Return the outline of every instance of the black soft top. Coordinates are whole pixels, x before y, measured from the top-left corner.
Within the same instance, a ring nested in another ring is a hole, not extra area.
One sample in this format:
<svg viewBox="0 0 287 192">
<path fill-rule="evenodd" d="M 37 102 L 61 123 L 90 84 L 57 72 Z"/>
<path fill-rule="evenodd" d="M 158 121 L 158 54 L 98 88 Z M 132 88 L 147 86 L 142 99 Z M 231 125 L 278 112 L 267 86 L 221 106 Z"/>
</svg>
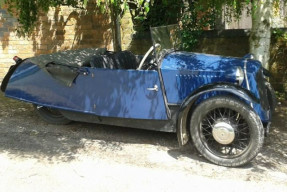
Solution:
<svg viewBox="0 0 287 192">
<path fill-rule="evenodd" d="M 29 58 L 29 61 L 40 66 L 41 68 L 46 66 L 46 64 L 51 63 L 65 64 L 66 65 L 77 67 L 81 66 L 90 58 L 96 55 L 100 55 L 105 53 L 107 50 L 104 48 L 87 48 L 85 49 L 72 50 L 57 52 L 57 53 L 41 55 L 31 58 Z"/>
</svg>

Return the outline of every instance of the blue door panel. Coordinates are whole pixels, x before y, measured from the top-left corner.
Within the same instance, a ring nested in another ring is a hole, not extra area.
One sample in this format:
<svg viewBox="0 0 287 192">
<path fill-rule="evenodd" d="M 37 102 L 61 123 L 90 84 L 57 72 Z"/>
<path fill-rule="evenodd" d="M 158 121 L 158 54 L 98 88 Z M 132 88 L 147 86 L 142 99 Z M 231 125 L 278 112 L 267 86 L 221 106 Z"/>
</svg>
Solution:
<svg viewBox="0 0 287 192">
<path fill-rule="evenodd" d="M 158 74 L 157 71 L 118 70 L 86 68 L 88 75 L 79 75 L 71 87 L 67 87 L 51 76 L 45 71 L 32 63 L 26 62 L 19 66 L 12 76 L 5 92 L 7 96 L 37 104 L 68 110 L 90 113 L 101 116 L 125 118 L 146 119 L 156 119 L 163 120 L 167 119 L 166 110 Z M 158 91 L 151 91 L 146 89 L 154 87 L 155 84 L 159 87 Z"/>
</svg>

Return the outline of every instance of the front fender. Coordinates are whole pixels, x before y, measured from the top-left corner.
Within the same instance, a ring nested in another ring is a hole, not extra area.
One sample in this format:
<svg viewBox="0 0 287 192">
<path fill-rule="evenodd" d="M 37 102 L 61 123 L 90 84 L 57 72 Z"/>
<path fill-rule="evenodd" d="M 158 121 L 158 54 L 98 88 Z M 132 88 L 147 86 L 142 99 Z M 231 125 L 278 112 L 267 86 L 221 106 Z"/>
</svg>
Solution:
<svg viewBox="0 0 287 192">
<path fill-rule="evenodd" d="M 223 92 L 231 94 L 239 97 L 246 101 L 248 103 L 259 103 L 259 99 L 253 95 L 250 91 L 243 88 L 237 85 L 228 83 L 218 83 L 214 84 L 209 84 L 201 87 L 194 92 L 184 100 L 180 107 L 177 118 L 177 134 L 179 145 L 182 146 L 186 144 L 189 140 L 190 136 L 189 137 L 189 132 L 187 122 L 189 116 L 190 110 L 194 105 L 198 98 L 204 94 L 212 92 Z"/>
</svg>

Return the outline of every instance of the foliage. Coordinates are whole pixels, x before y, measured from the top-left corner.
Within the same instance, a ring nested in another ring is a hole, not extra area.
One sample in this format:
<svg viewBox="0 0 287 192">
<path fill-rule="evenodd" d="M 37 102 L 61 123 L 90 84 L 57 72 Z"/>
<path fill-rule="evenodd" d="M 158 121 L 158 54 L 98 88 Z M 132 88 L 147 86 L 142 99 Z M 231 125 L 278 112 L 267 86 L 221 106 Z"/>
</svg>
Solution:
<svg viewBox="0 0 287 192">
<path fill-rule="evenodd" d="M 278 101 L 282 101 L 287 100 L 287 93 L 276 91 L 275 94 L 276 92 L 276 97 Z"/>
<path fill-rule="evenodd" d="M 181 28 L 180 32 L 181 36 L 182 48 L 185 50 L 190 51 L 198 45 L 199 39 L 201 36 L 204 29 L 213 29 L 213 28 L 215 21 L 215 17 L 217 12 L 216 9 L 212 9 L 210 8 L 206 9 L 206 7 L 202 6 L 199 3 L 201 2 L 191 2 L 183 14 L 181 20 Z"/>
<path fill-rule="evenodd" d="M 181 28 L 180 32 L 183 44 L 182 45 L 182 49 L 190 51 L 197 46 L 200 37 L 201 37 L 203 30 L 208 29 L 214 29 L 216 20 L 222 13 L 224 11 L 226 17 L 232 17 L 239 18 L 245 5 L 250 3 L 252 0 L 155 0 L 150 7 L 150 11 L 147 16 L 146 20 L 138 25 L 147 30 L 149 26 L 156 26 L 173 24 L 177 23 L 181 23 Z"/>
<path fill-rule="evenodd" d="M 13 14 L 17 17 L 21 27 L 17 30 L 22 34 L 29 34 L 34 27 L 41 13 L 46 13 L 49 9 L 51 7 L 65 6 L 69 6 L 80 9 L 85 9 L 88 3 L 95 3 L 96 7 L 100 9 L 101 11 L 109 14 L 122 16 L 126 10 L 128 10 L 130 5 L 134 9 L 137 14 L 138 18 L 145 18 L 146 13 L 149 11 L 149 0 L 1 0 L 1 4 L 5 3 L 8 7 L 8 11 Z"/>
<path fill-rule="evenodd" d="M 17 17 L 20 24 L 21 24 L 21 28 L 17 30 L 24 33 L 29 33 L 34 26 L 38 18 L 40 12 L 47 12 L 49 9 L 49 7 L 56 7 L 60 5 L 66 5 L 70 6 L 77 7 L 79 3 L 77 0 L 67 0 L 63 1 L 59 0 L 9 0 L 4 0 L 4 3 L 8 5 L 8 11 L 13 14 Z"/>
<path fill-rule="evenodd" d="M 279 40 L 287 42 L 287 32 L 281 29 L 274 29 L 272 32 L 272 33 L 276 40 Z"/>
<path fill-rule="evenodd" d="M 177 23 L 181 20 L 181 35 L 184 49 L 189 51 L 196 47 L 204 29 L 214 29 L 216 26 L 216 18 L 220 18 L 224 12 L 225 20 L 231 20 L 231 18 L 235 18 L 239 19 L 241 17 L 243 9 L 247 9 L 249 14 L 256 18 L 254 14 L 258 5 L 258 1 L 246 0 L 155 0 L 151 6 L 150 11 L 147 16 L 147 20 L 140 24 L 140 26 L 144 26 L 147 30 L 149 26 L 155 26 L 172 24 Z M 281 0 L 273 0 L 273 6 L 278 8 Z M 260 0 L 261 2 L 266 1 L 264 0 Z"/>
<path fill-rule="evenodd" d="M 136 19 L 145 19 L 146 14 L 149 12 L 149 4 L 150 6 L 149 0 L 94 0 L 96 3 L 97 7 L 99 7 L 103 13 L 105 12 L 112 11 L 117 15 L 123 16 L 124 12 L 131 9 L 135 15 Z M 94 1 L 92 0 L 84 0 L 84 5 L 86 5 L 88 1 Z"/>
<path fill-rule="evenodd" d="M 182 15 L 182 9 L 184 8 L 183 1 L 181 0 L 151 0 L 150 3 L 149 8 L 149 12 L 146 13 L 145 18 L 142 18 L 138 19 L 138 17 L 133 16 L 135 15 L 134 11 L 131 11 L 131 13 L 135 29 L 137 31 L 137 35 L 141 36 L 146 34 L 149 33 L 149 28 L 152 27 L 167 25 L 172 24 L 179 23 L 180 19 Z"/>
<path fill-rule="evenodd" d="M 182 15 L 182 12 L 184 8 L 184 4 L 182 0 L 155 0 L 151 6 L 150 8 L 150 12 L 148 13 L 147 18 L 144 24 L 148 26 L 159 26 L 173 24 L 178 23 Z"/>
<path fill-rule="evenodd" d="M 216 29 L 217 19 L 221 17 L 224 11 L 224 16 L 226 20 L 231 20 L 231 18 L 235 18 L 239 19 L 242 14 L 243 9 L 249 8 L 246 5 L 252 4 L 253 1 L 249 0 L 189 0 L 181 19 L 182 24 L 181 33 L 182 40 L 183 44 L 183 49 L 190 51 L 197 46 L 200 38 L 204 30 L 209 30 Z M 252 12 L 252 8 L 249 12 L 250 13 Z M 254 8 L 253 4 L 251 7 Z"/>
<path fill-rule="evenodd" d="M 282 100 L 287 99 L 287 67 L 286 63 L 287 57 L 287 32 L 286 30 L 278 29 L 273 29 L 272 34 L 272 42 L 273 46 L 271 47 L 270 64 L 270 68 L 272 75 L 270 79 L 271 84 L 272 83 L 277 94 L 277 98 L 282 99 Z"/>
</svg>

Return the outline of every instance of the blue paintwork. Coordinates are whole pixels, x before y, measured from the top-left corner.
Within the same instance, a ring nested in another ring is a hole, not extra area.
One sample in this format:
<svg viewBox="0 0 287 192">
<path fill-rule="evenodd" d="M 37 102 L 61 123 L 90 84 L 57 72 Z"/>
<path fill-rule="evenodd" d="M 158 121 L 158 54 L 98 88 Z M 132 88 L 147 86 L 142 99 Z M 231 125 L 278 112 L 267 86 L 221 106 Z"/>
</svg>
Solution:
<svg viewBox="0 0 287 192">
<path fill-rule="evenodd" d="M 119 70 L 86 68 L 88 75 L 79 75 L 71 87 L 64 86 L 38 66 L 28 61 L 24 61 L 16 70 L 10 79 L 9 83 L 5 92 L 6 96 L 45 106 L 68 110 L 88 113 L 100 116 L 141 119 L 151 119 L 166 120 L 167 116 L 159 79 L 157 71 Z M 146 89 L 153 87 L 158 84 L 159 92 L 149 91 Z"/>
<path fill-rule="evenodd" d="M 222 82 L 235 84 L 235 74 L 237 66 L 243 68 L 245 59 L 241 58 L 234 58 L 194 53 L 182 52 L 173 52 L 164 57 L 160 65 L 160 71 L 162 74 L 167 103 L 165 104 L 158 72 L 150 70 L 127 70 L 84 68 L 88 75 L 81 74 L 76 80 L 71 87 L 64 86 L 56 80 L 43 69 L 27 60 L 19 66 L 11 77 L 5 93 L 10 97 L 41 105 L 51 107 L 67 110 L 87 113 L 107 117 L 162 120 L 168 120 L 166 104 L 171 104 L 180 105 L 199 88 L 205 85 Z M 247 73 L 250 86 L 250 91 L 253 96 L 260 100 L 260 96 L 256 80 L 256 75 L 263 68 L 258 61 L 248 60 L 247 67 Z M 269 113 L 259 103 L 253 102 L 254 109 L 264 123 L 270 121 Z M 216 91 L 204 93 L 198 102 L 217 94 L 227 94 Z M 147 88 L 151 88 L 155 85 L 159 86 L 159 91 L 148 91 Z M 241 86 L 247 90 L 246 81 L 244 81 Z"/>
<path fill-rule="evenodd" d="M 235 83 L 235 77 L 236 67 L 240 66 L 243 70 L 245 58 L 235 58 L 212 55 L 184 52 L 173 52 L 164 58 L 161 65 L 161 70 L 166 91 L 167 99 L 168 103 L 173 104 L 180 104 L 201 86 L 210 84 L 222 82 Z M 261 69 L 261 65 L 258 61 L 248 60 L 247 67 L 247 73 L 250 86 L 250 91 L 256 98 L 260 99 L 260 98 L 257 86 L 256 77 L 257 72 Z M 263 122 L 268 122 L 270 119 L 268 111 L 262 109 L 261 105 L 257 103 L 253 103 L 255 110 Z M 203 98 L 206 99 L 215 94 L 214 92 L 209 94 L 205 94 Z M 246 82 L 245 80 L 242 84 L 243 88 L 247 89 Z"/>
</svg>

